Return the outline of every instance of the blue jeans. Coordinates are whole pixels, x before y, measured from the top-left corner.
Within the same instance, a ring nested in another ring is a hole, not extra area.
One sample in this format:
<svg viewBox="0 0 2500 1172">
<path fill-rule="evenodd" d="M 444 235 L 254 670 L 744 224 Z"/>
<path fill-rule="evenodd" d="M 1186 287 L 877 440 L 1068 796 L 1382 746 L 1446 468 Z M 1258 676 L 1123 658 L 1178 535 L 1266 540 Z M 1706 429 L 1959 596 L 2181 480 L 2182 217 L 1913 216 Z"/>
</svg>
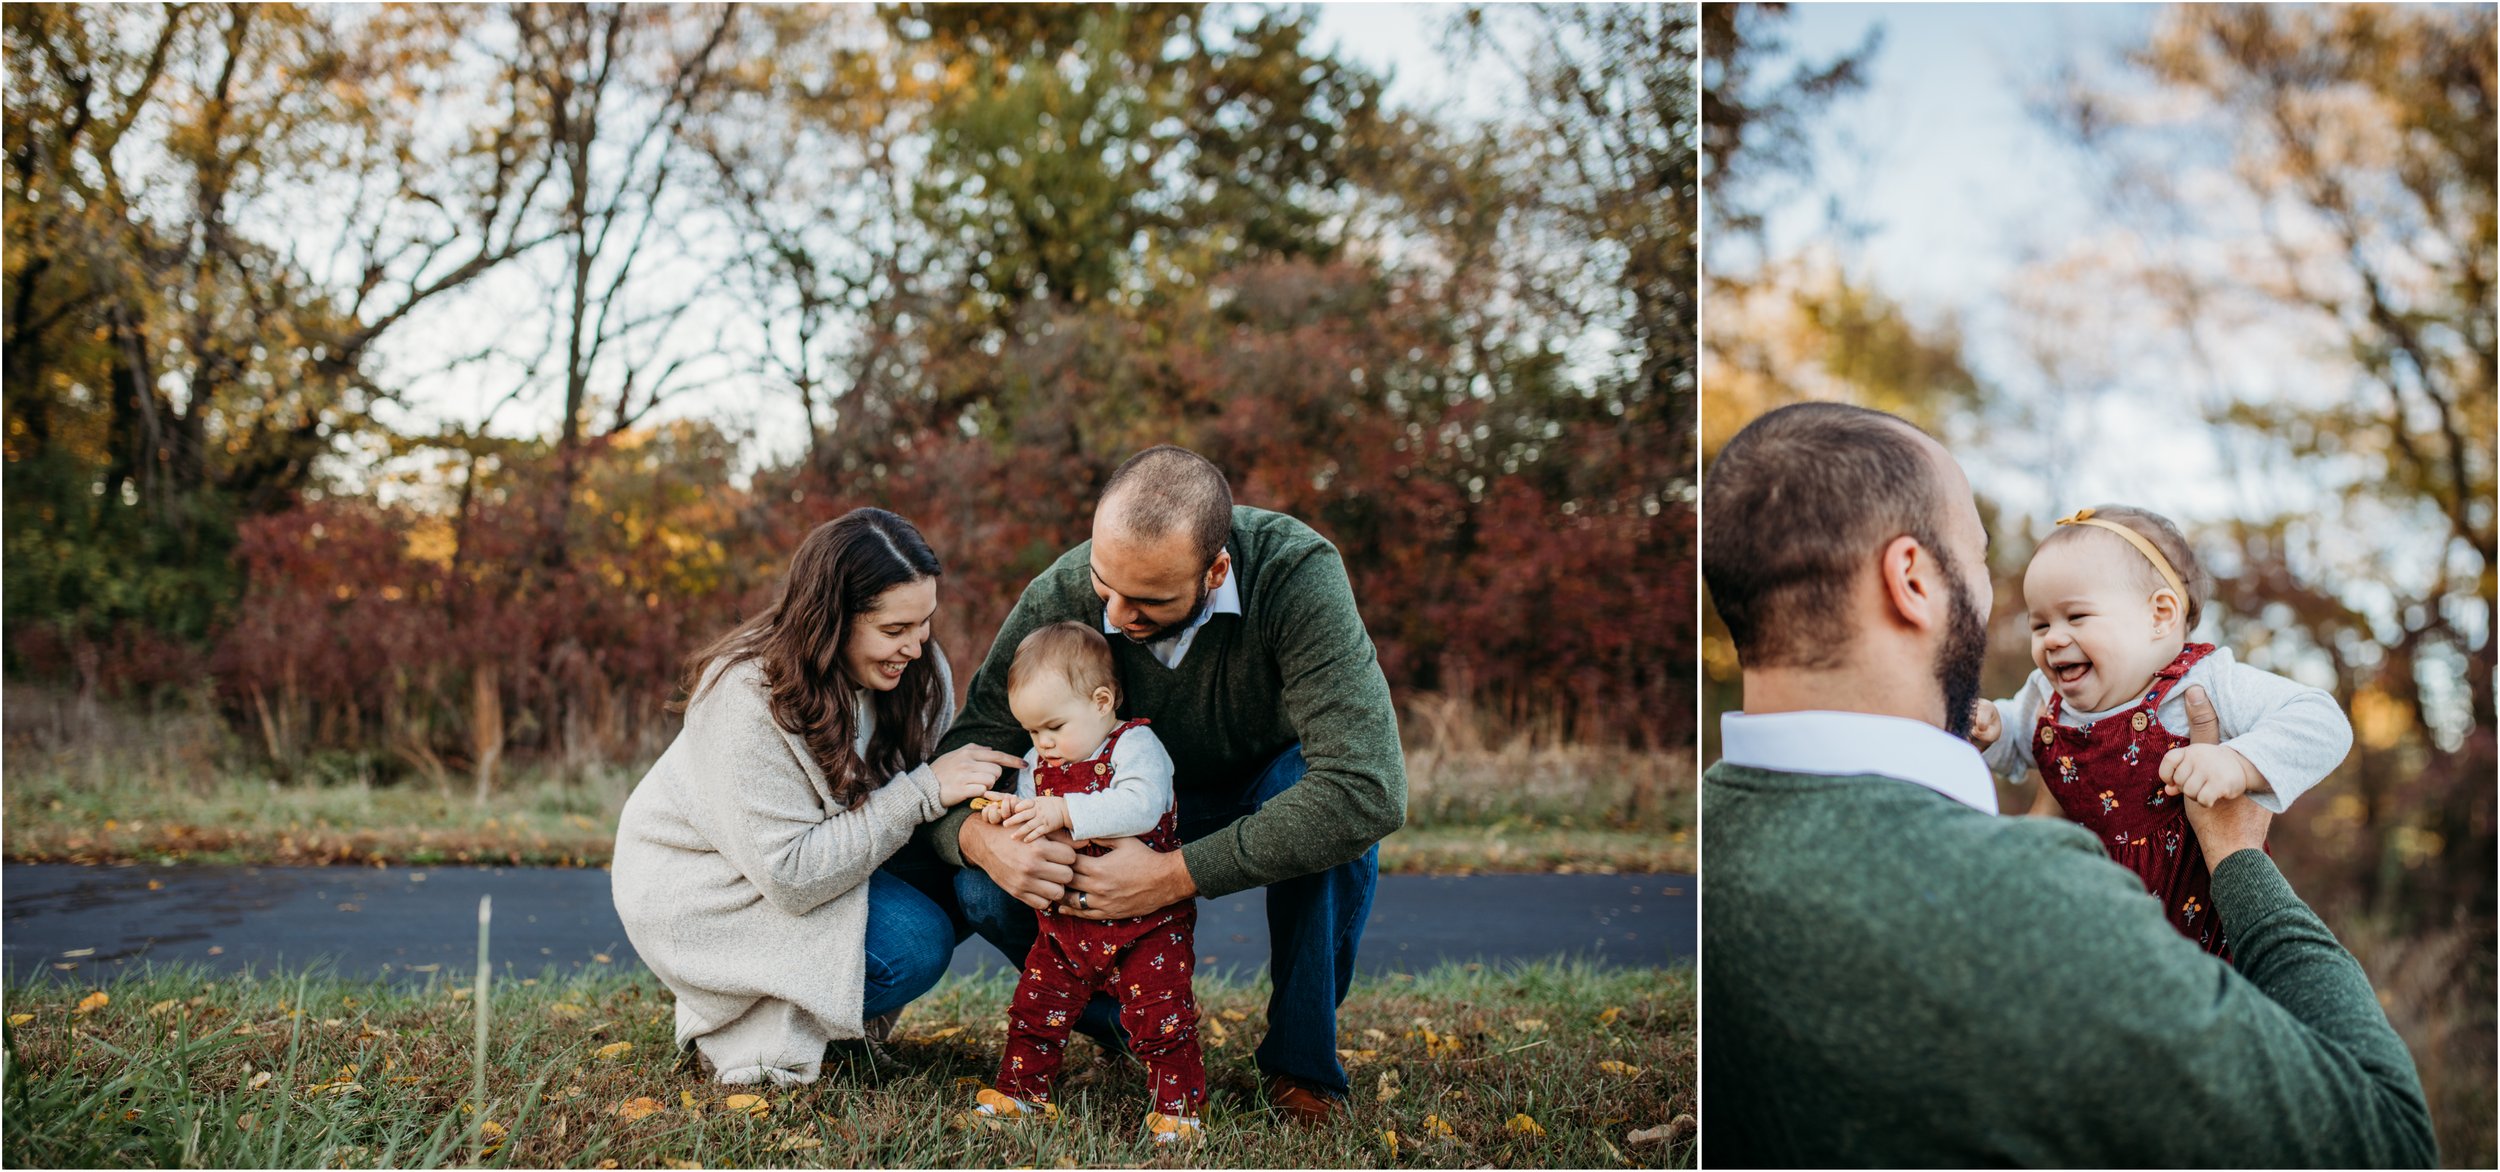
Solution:
<svg viewBox="0 0 2500 1172">
<path fill-rule="evenodd" d="M 1255 1053 L 1257 1065 L 1266 1074 L 1283 1076 L 1343 1098 L 1350 1084 L 1336 1053 L 1336 1011 L 1350 988 L 1356 954 L 1377 881 L 1378 852 L 1376 844 L 1354 860 L 1317 872 L 1280 881 L 1265 888 L 1271 950 L 1269 967 L 1273 988 L 1268 1010 L 1269 1031 Z M 960 909 L 974 930 L 1008 957 L 1011 967 L 1021 967 L 1039 931 L 1033 910 L 1004 892 L 979 868 L 967 866 L 954 879 Z M 1222 829 L 1297 783 L 1308 769 L 1297 744 L 1273 760 L 1238 800 L 1230 800 L 1183 793 L 1178 797 L 1179 833 L 1185 843 Z M 1099 995 L 1089 1003 L 1075 1028 L 1101 1042 L 1117 1038 L 1116 1002 Z"/>
<path fill-rule="evenodd" d="M 865 977 L 862 1012 L 863 1020 L 898 1011 L 933 987 L 946 970 L 961 935 L 950 912 L 896 872 L 882 868 L 870 877 L 865 944 Z"/>
</svg>

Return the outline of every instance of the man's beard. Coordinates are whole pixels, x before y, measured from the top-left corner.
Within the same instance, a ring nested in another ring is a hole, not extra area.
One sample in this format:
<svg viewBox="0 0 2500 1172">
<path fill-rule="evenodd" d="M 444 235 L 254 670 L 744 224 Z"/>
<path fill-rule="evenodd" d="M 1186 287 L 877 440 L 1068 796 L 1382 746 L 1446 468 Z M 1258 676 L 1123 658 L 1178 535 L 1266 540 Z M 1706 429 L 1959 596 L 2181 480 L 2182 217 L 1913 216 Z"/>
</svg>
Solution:
<svg viewBox="0 0 2500 1172">
<path fill-rule="evenodd" d="M 1952 584 L 1949 603 L 1949 625 L 1944 642 L 1938 647 L 1933 668 L 1945 702 L 1945 732 L 1968 741 L 1972 731 L 1974 708 L 1979 696 L 1980 679 L 1987 649 L 1987 629 L 1959 576 L 1947 565 L 1944 572 Z"/>
<path fill-rule="evenodd" d="M 1140 637 L 1122 633 L 1134 643 L 1148 647 L 1168 644 L 1190 629 L 1210 605 L 1211 593 L 1202 577 L 1197 584 L 1197 596 L 1190 611 L 1177 621 L 1162 626 L 1146 636 Z"/>
</svg>

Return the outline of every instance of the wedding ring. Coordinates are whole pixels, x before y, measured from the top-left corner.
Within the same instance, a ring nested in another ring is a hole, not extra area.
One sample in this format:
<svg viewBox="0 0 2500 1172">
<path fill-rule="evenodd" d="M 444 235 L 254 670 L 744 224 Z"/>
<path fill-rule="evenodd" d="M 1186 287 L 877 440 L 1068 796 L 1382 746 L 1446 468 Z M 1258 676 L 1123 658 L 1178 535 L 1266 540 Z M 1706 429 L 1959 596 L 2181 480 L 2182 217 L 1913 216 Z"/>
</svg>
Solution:
<svg viewBox="0 0 2500 1172">
<path fill-rule="evenodd" d="M 1083 891 L 1076 892 L 1075 901 L 1076 906 L 1080 911 L 1089 910 L 1087 899 L 1087 894 Z"/>
</svg>

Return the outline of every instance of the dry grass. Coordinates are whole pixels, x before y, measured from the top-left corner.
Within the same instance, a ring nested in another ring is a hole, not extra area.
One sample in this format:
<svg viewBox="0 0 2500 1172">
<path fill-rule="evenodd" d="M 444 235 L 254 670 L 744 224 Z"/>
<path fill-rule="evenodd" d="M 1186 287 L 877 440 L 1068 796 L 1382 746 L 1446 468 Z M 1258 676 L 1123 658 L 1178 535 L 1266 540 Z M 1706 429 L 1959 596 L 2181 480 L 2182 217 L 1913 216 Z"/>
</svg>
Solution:
<svg viewBox="0 0 2500 1172">
<path fill-rule="evenodd" d="M 669 998 L 647 973 L 496 983 L 485 1118 L 505 1128 L 507 1143 L 484 1162 L 509 1166 L 913 1166 L 1552 1167 L 1689 1166 L 1693 1157 L 1694 1001 L 1690 970 L 1614 970 L 1547 964 L 1511 969 L 1465 966 L 1360 983 L 1341 1014 L 1341 1040 L 1358 1087 L 1353 1109 L 1330 1127 L 1298 1128 L 1266 1114 L 1249 1054 L 1263 1026 L 1264 987 L 1201 979 L 1210 1082 L 1209 1141 L 1192 1151 L 1157 1151 L 1139 1136 L 1144 1098 L 1139 1068 L 1076 1046 L 1062 1088 L 1063 1123 L 1001 1132 L 961 1126 L 967 1083 L 993 1074 L 1009 986 L 1004 977 L 947 982 L 908 1011 L 887 1064 L 845 1044 L 818 1084 L 766 1091 L 758 1115 L 732 1108 L 729 1093 L 671 1053 Z M 110 1004 L 81 1013 L 86 987 L 48 983 L 9 990 L 6 1161 L 9 1166 L 364 1167 L 439 1166 L 469 1160 L 481 1133 L 470 1111 L 475 1024 L 465 988 L 348 983 L 317 976 L 250 980 L 171 969 L 108 985 Z M 636 1120 L 619 1117 L 619 1106 L 637 1098 L 658 1109 Z"/>
<path fill-rule="evenodd" d="M 604 865 L 618 814 L 648 762 L 518 771 L 481 805 L 465 783 L 448 791 L 419 780 L 386 757 L 338 752 L 311 754 L 282 777 L 215 714 L 194 706 L 142 711 L 82 704 L 58 691 L 12 686 L 6 693 L 6 856 L 10 861 L 94 863 L 167 859 L 198 863 L 318 864 L 355 863 Z M 1409 828 L 1383 842 L 1383 869 L 1394 872 L 1543 871 L 1691 871 L 1695 809 L 1690 755 L 1566 743 L 1538 725 L 1493 728 L 1458 701 L 1422 696 L 1408 713 Z"/>
<path fill-rule="evenodd" d="M 2496 1029 L 2493 943 L 2487 935 L 2479 935 L 2462 926 L 2401 934 L 2365 916 L 2329 914 L 2342 942 L 2364 964 L 2390 1021 L 2412 1052 L 2432 1115 L 2444 1166 L 2488 1169 L 2500 1160 L 2500 1139 L 2495 1136 L 2494 1102 L 2500 1099 L 2500 1082 L 2495 1081 Z"/>
</svg>

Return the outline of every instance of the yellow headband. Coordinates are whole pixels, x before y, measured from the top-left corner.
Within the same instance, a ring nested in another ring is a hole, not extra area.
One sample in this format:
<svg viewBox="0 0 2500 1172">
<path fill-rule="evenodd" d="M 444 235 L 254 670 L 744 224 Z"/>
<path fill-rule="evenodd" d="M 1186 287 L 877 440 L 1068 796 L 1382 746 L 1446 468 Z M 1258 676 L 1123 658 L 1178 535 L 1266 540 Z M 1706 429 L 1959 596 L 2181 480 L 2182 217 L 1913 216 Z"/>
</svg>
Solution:
<svg viewBox="0 0 2500 1172">
<path fill-rule="evenodd" d="M 2130 527 L 2095 516 L 2094 509 L 2086 508 L 2056 522 L 2058 526 L 2079 524 L 2095 526 L 2117 534 L 2138 550 L 2157 570 L 2185 609 L 2192 602 L 2172 566 L 2154 545 Z"/>
</svg>

